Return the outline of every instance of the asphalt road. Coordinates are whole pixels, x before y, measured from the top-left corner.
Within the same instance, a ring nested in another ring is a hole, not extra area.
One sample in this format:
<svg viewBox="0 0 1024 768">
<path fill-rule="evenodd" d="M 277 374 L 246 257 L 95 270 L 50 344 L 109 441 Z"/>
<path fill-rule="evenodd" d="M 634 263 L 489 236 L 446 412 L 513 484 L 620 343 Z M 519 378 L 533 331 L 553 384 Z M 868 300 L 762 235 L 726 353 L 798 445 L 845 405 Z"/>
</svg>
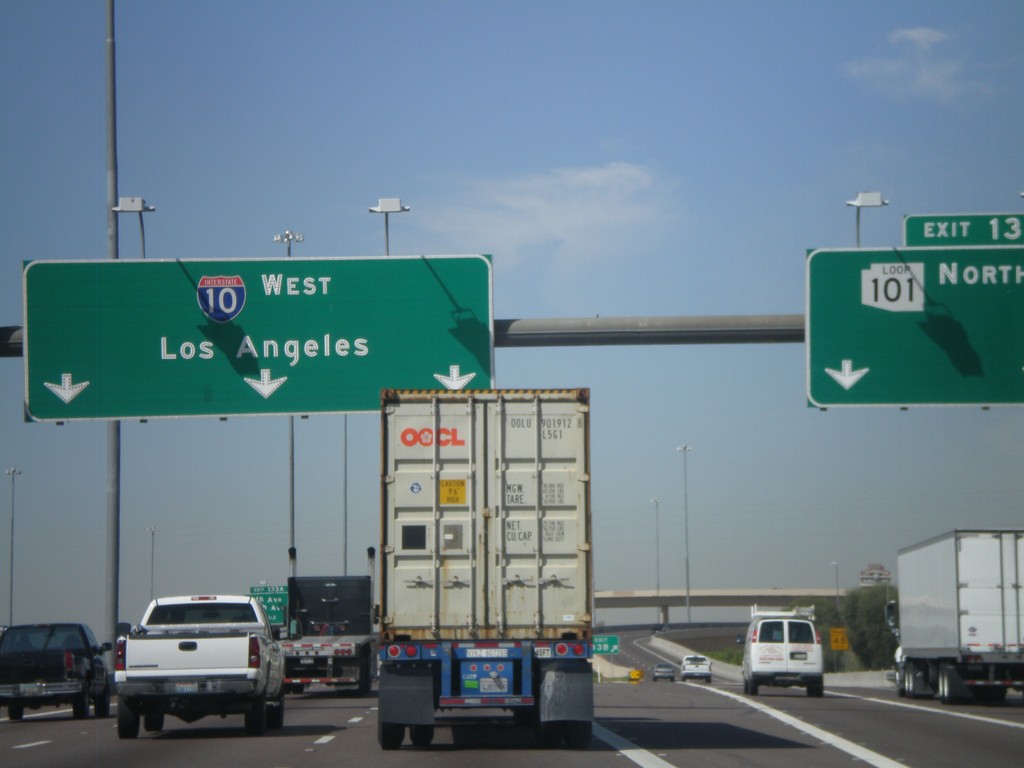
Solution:
<svg viewBox="0 0 1024 768">
<path fill-rule="evenodd" d="M 8 768 L 59 768 L 96 766 L 298 768 L 346 765 L 474 767 L 503 768 L 527 764 L 565 768 L 652 768 L 713 766 L 718 768 L 870 765 L 886 768 L 984 765 L 988 768 L 1019 766 L 1024 749 L 1024 696 L 1012 692 L 1003 707 L 943 706 L 935 702 L 898 700 L 893 689 L 827 689 L 824 699 L 811 699 L 799 690 L 765 689 L 756 698 L 742 695 L 739 685 L 718 675 L 714 683 L 601 683 L 595 688 L 595 735 L 589 751 L 541 750 L 533 743 L 531 729 L 513 726 L 511 717 L 497 710 L 482 722 L 456 716 L 441 720 L 431 748 L 382 752 L 377 745 L 375 697 L 358 698 L 319 693 L 288 697 L 284 728 L 261 737 L 245 737 L 241 716 L 204 719 L 190 725 L 167 717 L 165 730 L 133 740 L 118 740 L 114 718 L 74 720 L 69 710 L 30 711 L 22 722 L 0 721 L 0 763 Z M 622 649 L 637 665 L 649 667 L 665 654 L 650 651 L 647 636 L 625 636 Z"/>
</svg>

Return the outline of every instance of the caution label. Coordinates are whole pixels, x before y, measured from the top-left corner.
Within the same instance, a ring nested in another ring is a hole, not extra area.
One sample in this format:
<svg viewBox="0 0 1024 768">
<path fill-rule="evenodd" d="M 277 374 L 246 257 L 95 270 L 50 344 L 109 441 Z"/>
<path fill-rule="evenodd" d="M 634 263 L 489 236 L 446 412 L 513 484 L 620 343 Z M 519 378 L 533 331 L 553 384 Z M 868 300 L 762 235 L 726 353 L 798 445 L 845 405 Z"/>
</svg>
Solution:
<svg viewBox="0 0 1024 768">
<path fill-rule="evenodd" d="M 440 494 L 439 505 L 466 505 L 466 479 L 441 479 L 439 482 L 439 490 Z"/>
</svg>

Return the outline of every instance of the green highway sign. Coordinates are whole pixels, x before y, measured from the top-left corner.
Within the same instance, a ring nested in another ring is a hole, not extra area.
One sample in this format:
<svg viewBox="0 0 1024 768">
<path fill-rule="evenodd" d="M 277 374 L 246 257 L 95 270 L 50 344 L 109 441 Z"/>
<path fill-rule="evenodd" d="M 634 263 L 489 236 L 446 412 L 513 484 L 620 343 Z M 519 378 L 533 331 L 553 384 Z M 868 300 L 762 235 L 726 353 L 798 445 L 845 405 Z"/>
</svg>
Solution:
<svg viewBox="0 0 1024 768">
<path fill-rule="evenodd" d="M 909 247 L 944 247 L 955 246 L 1024 245 L 1024 214 L 966 214 L 910 215 L 904 216 L 904 244 Z"/>
<path fill-rule="evenodd" d="M 806 323 L 807 393 L 809 405 L 819 408 L 864 405 L 1024 405 L 1024 247 L 995 247 L 915 248 L 811 251 L 806 261 L 807 309 Z"/>
<path fill-rule="evenodd" d="M 277 626 L 286 624 L 286 619 L 288 600 L 288 591 L 286 585 L 261 585 L 250 587 L 249 593 L 250 597 L 255 597 L 262 605 L 269 621 L 273 625 Z"/>
<path fill-rule="evenodd" d="M 362 258 L 295 258 L 286 260 L 32 261 L 24 265 L 26 420 L 49 421 L 174 417 L 333 413 L 378 410 L 381 389 L 493 389 L 492 265 L 489 257 L 475 255 Z"/>
<path fill-rule="evenodd" d="M 593 652 L 596 654 L 618 654 L 620 651 L 620 639 L 618 635 L 593 635 Z"/>
</svg>

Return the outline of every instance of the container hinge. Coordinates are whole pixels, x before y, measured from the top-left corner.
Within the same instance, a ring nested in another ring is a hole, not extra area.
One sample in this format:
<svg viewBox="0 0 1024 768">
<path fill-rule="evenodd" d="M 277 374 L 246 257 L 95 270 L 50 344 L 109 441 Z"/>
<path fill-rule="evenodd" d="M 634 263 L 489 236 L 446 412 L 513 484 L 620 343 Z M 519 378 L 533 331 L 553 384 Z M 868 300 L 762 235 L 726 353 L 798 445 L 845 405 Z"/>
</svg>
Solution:
<svg viewBox="0 0 1024 768">
<path fill-rule="evenodd" d="M 590 482 L 590 477 L 589 473 L 583 473 L 578 476 L 578 482 L 586 483 Z"/>
<path fill-rule="evenodd" d="M 588 542 L 584 542 L 579 545 L 579 551 L 583 551 L 587 552 L 591 551 L 591 544 Z"/>
</svg>

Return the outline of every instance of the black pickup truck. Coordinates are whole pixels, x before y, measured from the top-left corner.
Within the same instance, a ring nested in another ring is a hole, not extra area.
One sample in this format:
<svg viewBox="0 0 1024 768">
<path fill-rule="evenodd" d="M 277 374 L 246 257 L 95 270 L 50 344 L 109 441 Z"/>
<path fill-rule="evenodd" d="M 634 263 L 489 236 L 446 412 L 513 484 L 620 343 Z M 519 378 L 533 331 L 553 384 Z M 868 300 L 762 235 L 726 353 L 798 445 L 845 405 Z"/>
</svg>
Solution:
<svg viewBox="0 0 1024 768">
<path fill-rule="evenodd" d="M 7 705 L 9 720 L 21 720 L 26 708 L 37 709 L 43 706 L 56 706 L 71 703 L 74 718 L 87 718 L 91 701 L 97 717 L 107 717 L 110 712 L 111 689 L 102 653 L 112 648 L 110 643 L 98 644 L 92 631 L 85 624 L 69 623 L 17 625 L 8 627 L 0 639 L 0 705 Z"/>
</svg>

